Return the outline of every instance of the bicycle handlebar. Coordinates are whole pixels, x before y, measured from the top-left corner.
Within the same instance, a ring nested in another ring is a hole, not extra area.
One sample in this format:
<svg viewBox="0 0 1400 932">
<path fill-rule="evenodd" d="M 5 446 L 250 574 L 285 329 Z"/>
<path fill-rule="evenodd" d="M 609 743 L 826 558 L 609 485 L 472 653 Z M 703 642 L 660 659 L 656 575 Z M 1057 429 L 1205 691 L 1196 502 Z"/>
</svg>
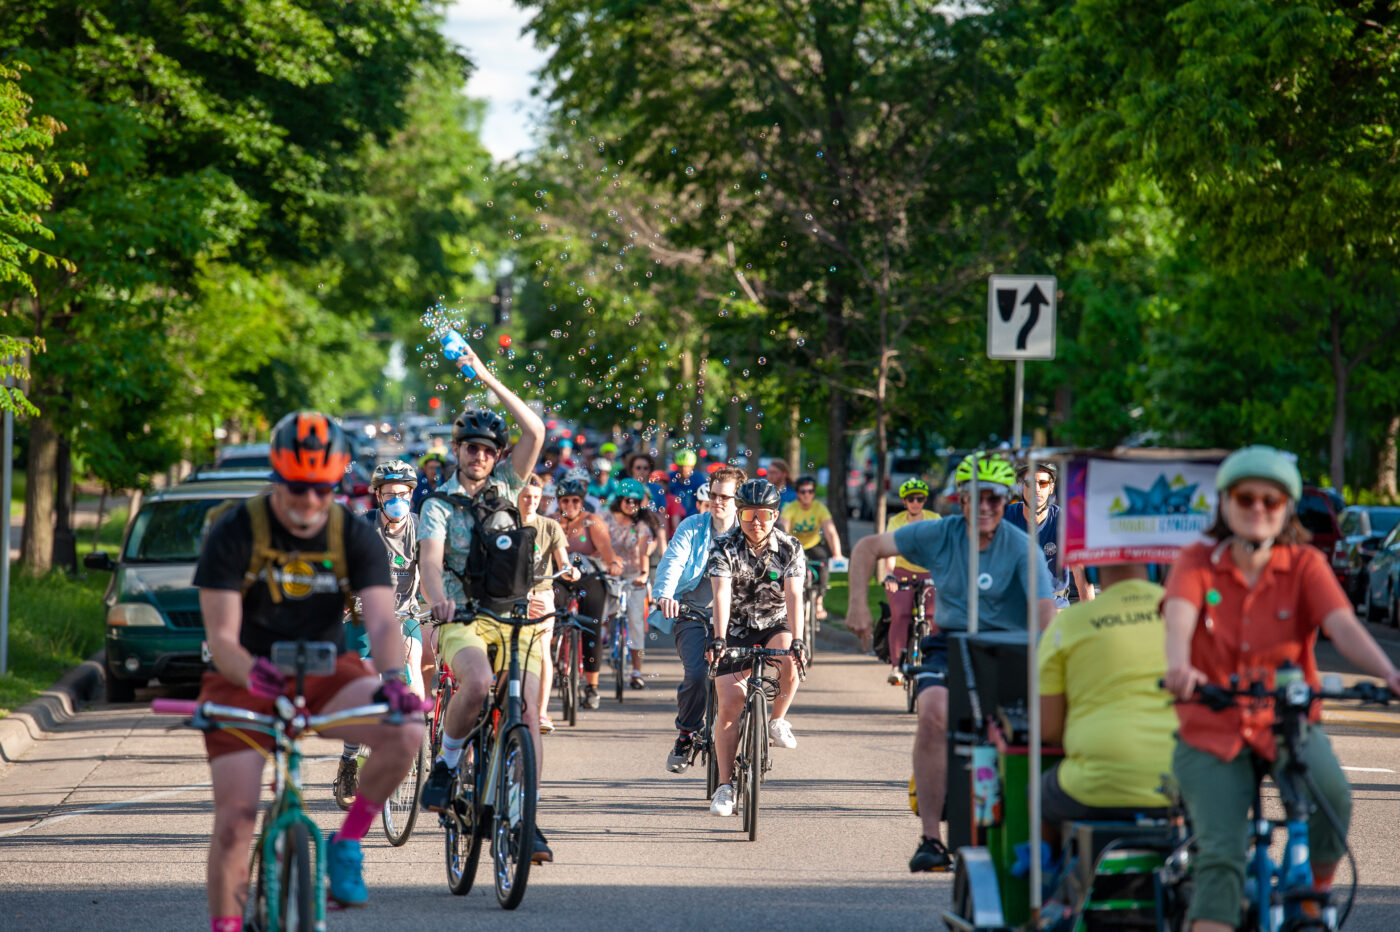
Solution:
<svg viewBox="0 0 1400 932">
<path fill-rule="evenodd" d="M 1259 702 L 1270 701 L 1277 705 L 1307 707 L 1314 699 L 1356 701 L 1366 704 L 1387 705 L 1393 702 L 1400 702 L 1400 698 L 1391 693 L 1387 687 L 1370 681 L 1361 681 L 1352 686 L 1341 689 L 1314 689 L 1304 680 L 1299 679 L 1282 687 L 1270 690 L 1257 681 L 1242 689 L 1211 684 L 1198 684 L 1190 699 L 1173 701 L 1202 704 L 1217 712 L 1236 706 L 1236 700 L 1242 698 Z M 1158 680 L 1159 688 L 1165 688 L 1165 680 Z"/>
<path fill-rule="evenodd" d="M 215 717 L 265 725 L 274 725 L 283 720 L 280 716 L 254 712 L 243 708 L 189 700 L 153 699 L 151 705 L 152 711 L 158 714 L 174 714 L 191 716 L 190 726 L 202 730 L 219 727 L 218 723 L 209 720 Z M 374 703 L 323 715 L 306 717 L 306 728 L 314 731 L 331 727 L 338 723 L 349 719 L 381 716 L 386 724 L 400 724 L 404 720 L 402 714 L 393 711 L 386 703 Z"/>
<path fill-rule="evenodd" d="M 164 698 L 152 699 L 151 708 L 154 713 L 161 714 L 192 715 L 199 707 L 199 702 L 192 700 L 183 700 Z"/>
</svg>

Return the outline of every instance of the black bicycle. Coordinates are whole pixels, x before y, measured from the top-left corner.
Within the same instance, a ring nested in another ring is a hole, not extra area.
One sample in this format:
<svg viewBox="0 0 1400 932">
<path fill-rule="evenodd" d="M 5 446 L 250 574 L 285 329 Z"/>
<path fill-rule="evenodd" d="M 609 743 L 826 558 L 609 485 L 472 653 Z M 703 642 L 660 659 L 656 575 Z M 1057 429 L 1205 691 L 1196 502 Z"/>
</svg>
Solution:
<svg viewBox="0 0 1400 932">
<path fill-rule="evenodd" d="M 483 841 L 490 835 L 495 893 L 504 909 L 516 909 L 524 895 L 534 854 L 535 818 L 538 784 L 533 742 L 523 715 L 522 669 L 519 649 L 520 629 L 554 618 L 554 614 L 529 619 L 527 601 L 518 601 L 506 617 L 471 602 L 458 612 L 451 623 L 471 624 L 484 617 L 511 628 L 506 678 L 498 678 L 473 729 L 469 734 L 449 793 L 450 806 L 439 815 L 446 832 L 446 865 L 449 890 L 463 896 L 473 887 Z"/>
<path fill-rule="evenodd" d="M 711 799 L 719 784 L 717 756 L 714 752 L 714 725 L 717 713 L 717 703 L 712 662 L 711 675 L 707 677 L 706 705 L 702 730 L 692 736 L 687 766 L 693 766 L 703 757 L 706 763 L 705 799 Z M 687 618 L 701 623 L 707 632 L 710 630 L 711 620 L 709 613 L 681 602 L 679 613 L 681 618 Z"/>
<path fill-rule="evenodd" d="M 769 754 L 768 719 L 769 703 L 777 697 L 781 682 L 777 675 L 767 675 L 768 668 L 777 668 L 783 658 L 794 658 L 799 677 L 805 679 L 805 665 L 802 657 L 791 649 L 775 649 L 755 646 L 744 648 L 727 648 L 717 657 L 712 656 L 709 679 L 712 699 L 708 708 L 713 708 L 714 684 L 721 659 L 749 665 L 749 677 L 745 682 L 746 698 L 739 722 L 739 737 L 731 777 L 742 818 L 742 826 L 750 841 L 756 840 L 760 789 L 771 766 Z M 719 778 L 715 762 L 715 782 Z M 711 752 L 712 761 L 717 756 Z"/>
<path fill-rule="evenodd" d="M 904 651 L 901 656 L 899 666 L 903 679 L 907 711 L 913 713 L 916 707 L 917 685 L 915 672 L 923 666 L 921 640 L 932 632 L 932 626 L 928 619 L 925 604 L 927 590 L 933 588 L 932 583 L 926 578 L 898 582 L 898 589 L 914 591 L 913 607 L 909 620 L 909 632 Z"/>
</svg>

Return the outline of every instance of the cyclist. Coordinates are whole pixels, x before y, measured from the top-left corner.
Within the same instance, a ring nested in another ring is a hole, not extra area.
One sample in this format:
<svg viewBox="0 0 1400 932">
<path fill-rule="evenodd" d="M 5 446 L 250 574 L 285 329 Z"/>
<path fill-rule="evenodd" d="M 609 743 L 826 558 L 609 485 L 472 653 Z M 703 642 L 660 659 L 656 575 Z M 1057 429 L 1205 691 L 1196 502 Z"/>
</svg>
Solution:
<svg viewBox="0 0 1400 932">
<path fill-rule="evenodd" d="M 797 501 L 797 494 L 795 490 L 789 483 L 792 471 L 790 466 L 786 460 L 778 458 L 773 458 L 768 465 L 766 478 L 779 490 L 781 506 L 785 506 Z"/>
<path fill-rule="evenodd" d="M 369 897 L 363 880 L 360 841 L 392 791 L 406 774 L 422 739 L 421 703 L 402 680 L 403 643 L 393 612 L 393 590 L 384 545 L 368 523 L 353 519 L 332 497 L 352 459 L 349 439 L 336 423 L 319 412 L 301 411 L 282 418 L 272 432 L 269 456 L 275 480 L 267 492 L 229 508 L 207 533 L 194 578 L 213 666 L 202 678 L 200 700 L 271 714 L 275 698 L 295 690 L 269 658 L 272 643 L 290 638 L 335 642 L 342 649 L 332 676 L 307 678 L 306 697 L 312 714 L 336 712 L 380 700 L 406 715 L 401 725 L 365 724 L 328 729 L 327 735 L 373 747 L 348 814 L 328 845 L 329 896 L 345 905 L 362 905 Z M 205 735 L 214 801 L 214 824 L 208 859 L 207 894 L 212 928 L 239 928 L 248 890 L 248 853 L 256 825 L 264 761 L 274 745 L 271 735 L 215 730 Z M 344 650 L 343 612 L 352 593 L 360 599 L 362 619 L 384 680 L 370 672 L 357 654 Z"/>
<path fill-rule="evenodd" d="M 611 576 L 620 576 L 624 568 L 623 561 L 614 553 L 606 524 L 600 517 L 584 510 L 584 498 L 587 487 L 583 479 L 565 479 L 558 486 L 559 513 L 557 519 L 564 532 L 568 553 L 601 561 L 602 571 Z M 600 627 L 607 610 L 607 584 L 596 575 L 589 575 L 574 587 L 560 587 L 556 594 L 556 604 L 567 604 L 573 592 L 578 594 L 578 614 L 590 620 L 582 636 L 584 685 L 583 707 L 595 710 L 601 705 L 597 687 L 599 677 L 601 645 Z"/>
<path fill-rule="evenodd" d="M 914 606 L 914 589 L 899 589 L 901 583 L 907 584 L 930 578 L 928 571 L 897 555 L 881 560 L 881 571 L 890 606 L 889 650 L 892 668 L 886 681 L 892 685 L 902 685 L 904 681 L 900 667 L 901 655 L 906 648 Z M 905 526 L 923 520 L 939 520 L 941 516 L 924 510 L 930 493 L 929 486 L 922 479 L 913 478 L 903 482 L 898 491 L 906 510 L 891 517 L 886 524 L 886 531 L 892 533 Z M 931 589 L 924 589 L 925 615 L 931 622 L 934 615 Z"/>
<path fill-rule="evenodd" d="M 1044 552 L 1055 586 L 1056 605 L 1062 608 L 1079 601 L 1091 601 L 1094 597 L 1094 588 L 1089 583 L 1082 566 L 1060 567 L 1058 554 L 1060 506 L 1054 500 L 1057 471 L 1053 463 L 1039 462 L 1036 466 L 1036 473 L 1032 490 L 1028 463 L 1021 463 L 1015 469 L 1022 492 L 1022 501 L 1007 505 L 1005 512 L 1005 521 L 1027 532 L 1026 507 L 1033 490 L 1036 496 L 1035 522 L 1038 530 L 1038 541 Z"/>
<path fill-rule="evenodd" d="M 1013 467 L 1004 457 L 994 454 L 971 454 L 962 460 L 954 473 L 962 512 L 939 521 L 921 521 L 900 529 L 861 539 L 854 548 L 850 568 L 850 592 L 865 594 L 876 560 L 898 555 L 927 568 L 936 587 L 936 614 L 940 630 L 920 643 L 926 667 L 947 670 L 947 632 L 967 630 L 968 522 L 977 521 L 979 578 L 978 622 L 981 629 L 1025 631 L 1029 573 L 1036 572 L 1037 614 L 1042 631 L 1055 615 L 1048 568 L 1040 551 L 1032 566 L 1026 533 L 1003 522 L 1003 510 L 1015 480 Z M 916 696 L 917 727 L 913 755 L 913 768 L 923 836 L 909 867 L 912 872 L 947 870 L 953 863 L 940 835 L 940 819 L 946 791 L 948 691 L 941 676 L 921 676 Z M 849 630 L 862 638 L 871 628 L 868 598 L 853 594 L 846 621 Z M 979 488 L 979 501 L 972 502 L 970 488 L 975 473 Z"/>
<path fill-rule="evenodd" d="M 436 498 L 425 500 L 420 519 L 420 565 L 423 589 L 438 623 L 436 650 L 439 661 L 449 664 L 459 685 L 446 710 L 442 756 L 435 763 L 421 794 L 424 808 L 438 810 L 445 808 L 451 781 L 450 770 L 457 767 L 467 737 L 496 678 L 509 664 L 510 629 L 483 618 L 469 625 L 450 623 L 466 601 L 461 578 L 476 528 L 470 511 Z M 488 370 L 469 346 L 462 343 L 457 347 L 459 368 L 470 367 L 486 388 L 497 396 L 520 427 L 521 440 L 509 448 L 506 422 L 500 414 L 486 408 L 468 408 L 454 420 L 451 438 L 458 471 L 439 491 L 481 500 L 488 495 L 514 502 L 532 472 L 545 438 L 544 424 L 531 408 Z M 541 652 L 533 638 L 522 661 L 524 697 L 538 695 Z M 542 748 L 539 735 L 539 715 L 527 707 L 525 717 L 535 746 L 537 771 L 542 770 Z M 537 827 L 533 861 L 552 861 L 552 854 Z M 488 646 L 496 645 L 494 667 L 488 656 Z"/>
<path fill-rule="evenodd" d="M 677 739 L 667 758 L 667 770 L 679 774 L 688 768 L 695 734 L 701 730 L 704 722 L 708 670 L 705 654 L 710 635 L 709 624 L 687 616 L 676 622 L 683 604 L 700 611 L 708 618 L 713 598 L 711 585 L 705 570 L 712 541 L 734 527 L 735 517 L 734 495 L 746 478 L 744 471 L 735 467 L 723 466 L 710 473 L 708 486 L 702 489 L 711 507 L 709 512 L 685 518 L 676 529 L 658 567 L 652 594 L 656 609 L 651 616 L 651 625 L 673 635 L 677 653 L 683 663 L 684 677 L 677 690 Z"/>
<path fill-rule="evenodd" d="M 595 510 L 604 506 L 611 498 L 616 491 L 617 480 L 612 476 L 613 462 L 610 458 L 600 455 L 592 461 L 591 467 L 592 480 L 588 488 L 588 497 Z"/>
<path fill-rule="evenodd" d="M 419 473 L 411 504 L 412 511 L 416 516 L 420 511 L 422 502 L 425 497 L 440 486 L 448 466 L 445 454 L 438 452 L 430 452 L 419 458 Z"/>
<path fill-rule="evenodd" d="M 1295 512 L 1303 484 L 1293 456 L 1268 446 L 1247 446 L 1225 458 L 1215 482 L 1220 495 L 1216 520 L 1206 534 L 1212 540 L 1183 548 L 1168 577 L 1163 605 L 1166 631 L 1166 689 L 1179 699 L 1190 698 L 1198 684 L 1242 687 L 1261 680 L 1272 690 L 1275 670 L 1286 662 L 1297 666 L 1314 690 L 1320 687 L 1314 648 L 1319 628 L 1326 633 L 1340 654 L 1362 671 L 1383 679 L 1392 691 L 1400 695 L 1400 674 L 1358 621 L 1350 603 L 1320 551 L 1310 546 Z M 1256 763 L 1278 769 L 1272 703 L 1241 704 L 1218 714 L 1199 704 L 1178 704 L 1179 729 L 1172 766 L 1195 830 L 1198 849 L 1194 862 L 1194 890 L 1190 910 L 1193 932 L 1234 929 L 1239 923 Z M 1346 828 L 1351 811 L 1349 787 L 1320 724 L 1320 703 L 1312 707 L 1305 746 L 1306 764 L 1314 783 Z M 1315 809 L 1308 828 L 1315 889 L 1328 891 L 1345 846 L 1323 814 Z"/>
<path fill-rule="evenodd" d="M 643 507 L 647 491 L 638 480 L 627 478 L 618 483 L 616 493 L 603 517 L 614 553 L 623 563 L 622 578 L 627 582 L 628 592 L 626 621 L 632 668 L 628 678 L 631 689 L 645 689 L 642 664 L 646 638 L 646 589 L 649 571 L 648 557 L 656 542 L 656 533 Z"/>
<path fill-rule="evenodd" d="M 705 567 L 714 593 L 713 637 L 708 650 L 713 654 L 727 647 L 761 646 L 791 650 L 795 658 L 805 658 L 800 606 L 806 566 L 800 542 L 776 527 L 780 494 L 766 479 L 752 479 L 742 484 L 735 495 L 740 525 L 715 538 Z M 738 741 L 739 718 L 744 705 L 746 668 L 723 660 L 717 668 L 715 736 L 719 783 L 711 799 L 710 812 L 721 817 L 733 815 L 735 796 L 731 780 Z M 794 658 L 785 658 L 779 670 L 780 690 L 773 702 L 768 729 L 769 742 L 779 747 L 794 748 L 798 745 L 786 717 L 799 683 Z"/>
<path fill-rule="evenodd" d="M 538 619 L 555 611 L 553 581 L 547 577 L 570 565 L 562 529 L 556 521 L 541 514 L 540 509 L 546 487 L 539 475 L 528 478 L 517 499 L 523 524 L 536 528 L 535 565 L 532 575 L 537 579 L 529 592 L 529 617 Z M 540 673 L 539 715 L 541 734 L 549 734 L 555 730 L 547 711 L 552 683 L 553 665 L 549 662 L 554 622 L 553 618 L 538 625 L 537 634 L 544 660 Z M 575 581 L 580 575 L 575 567 L 562 578 Z"/>
<path fill-rule="evenodd" d="M 711 507 L 709 486 L 702 486 L 696 493 L 695 499 L 696 503 L 697 513 L 702 514 L 706 514 L 710 512 Z"/>
<path fill-rule="evenodd" d="M 1038 650 L 1043 741 L 1064 746 L 1065 758 L 1042 775 L 1042 817 L 1053 847 L 1061 823 L 1072 820 L 1136 821 L 1139 816 L 1166 817 L 1168 801 L 1158 790 L 1162 774 L 1169 772 L 1176 718 L 1158 685 L 1166 666 L 1159 604 L 1164 590 L 1150 581 L 1144 564 L 1100 565 L 1099 575 L 1105 587 L 1100 599 L 1076 604 L 1058 614 L 1041 637 Z"/>
<path fill-rule="evenodd" d="M 376 467 L 371 477 L 371 488 L 379 507 L 359 516 L 373 526 L 385 545 L 394 587 L 394 604 L 397 610 L 417 611 L 419 582 L 417 554 L 417 518 L 411 513 L 410 498 L 417 483 L 416 473 L 410 464 L 401 460 L 393 460 Z M 348 809 L 356 791 L 359 745 L 345 741 L 333 786 L 335 799 L 342 810 Z M 408 684 L 413 693 L 421 699 L 424 695 L 422 660 L 422 637 L 420 623 L 406 616 L 403 623 L 407 661 Z M 363 626 L 359 625 L 351 612 L 346 614 L 346 647 L 366 658 L 370 657 L 370 644 Z"/>
<path fill-rule="evenodd" d="M 682 449 L 675 453 L 673 459 L 675 470 L 670 479 L 669 486 L 670 493 L 676 498 L 686 517 L 696 514 L 695 495 L 699 488 L 707 484 L 705 477 L 695 471 L 697 457 L 694 450 Z"/>
<path fill-rule="evenodd" d="M 637 452 L 630 455 L 625 462 L 626 476 L 644 484 L 648 493 L 650 507 L 658 513 L 664 514 L 666 503 L 666 489 L 662 483 L 654 479 L 655 465 L 651 456 L 645 452 Z"/>
<path fill-rule="evenodd" d="M 803 476 L 798 479 L 795 485 L 797 500 L 783 507 L 781 511 L 780 528 L 796 537 L 803 547 L 808 560 L 819 563 L 817 589 L 816 617 L 823 621 L 827 614 L 823 604 L 824 594 L 829 585 L 829 558 L 842 558 L 841 543 L 830 512 L 824 504 L 816 499 L 816 479 L 810 476 Z"/>
</svg>

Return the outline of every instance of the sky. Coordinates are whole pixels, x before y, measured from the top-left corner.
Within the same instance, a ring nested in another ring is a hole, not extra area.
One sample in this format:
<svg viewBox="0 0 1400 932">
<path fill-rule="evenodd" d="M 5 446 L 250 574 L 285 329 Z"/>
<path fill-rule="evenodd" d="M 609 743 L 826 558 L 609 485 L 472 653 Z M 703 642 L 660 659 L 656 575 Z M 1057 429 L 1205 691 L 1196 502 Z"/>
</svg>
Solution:
<svg viewBox="0 0 1400 932">
<path fill-rule="evenodd" d="M 443 31 L 447 37 L 465 49 L 475 67 L 467 87 L 469 96 L 487 101 L 488 109 L 483 135 L 484 145 L 499 162 L 532 147 L 532 113 L 540 109 L 540 104 L 529 97 L 535 82 L 534 74 L 545 62 L 547 54 L 535 48 L 531 39 L 521 35 L 529 15 L 517 7 L 512 0 L 458 0 L 449 7 Z"/>
</svg>

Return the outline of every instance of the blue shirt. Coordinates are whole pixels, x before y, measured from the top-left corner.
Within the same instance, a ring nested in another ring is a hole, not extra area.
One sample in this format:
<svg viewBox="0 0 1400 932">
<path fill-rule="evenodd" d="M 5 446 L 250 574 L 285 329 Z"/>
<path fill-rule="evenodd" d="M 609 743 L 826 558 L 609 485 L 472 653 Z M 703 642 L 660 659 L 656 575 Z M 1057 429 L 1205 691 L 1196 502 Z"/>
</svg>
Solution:
<svg viewBox="0 0 1400 932">
<path fill-rule="evenodd" d="M 780 492 L 780 507 L 789 503 L 797 501 L 798 496 L 794 488 L 790 485 L 785 485 Z"/>
<path fill-rule="evenodd" d="M 1003 520 L 987 547 L 979 552 L 979 630 L 1026 630 L 1028 608 L 1027 595 L 1030 571 L 1036 572 L 1036 600 L 1053 598 L 1052 580 L 1042 550 L 1036 548 L 1034 569 L 1030 567 L 1029 540 L 1025 532 Z M 919 521 L 896 530 L 894 540 L 900 555 L 914 564 L 927 568 L 936 590 L 936 622 L 940 630 L 967 630 L 968 526 L 964 515 L 954 515 L 940 521 Z"/>
<path fill-rule="evenodd" d="M 1071 585 L 1071 575 L 1067 567 L 1062 570 L 1058 558 L 1058 519 L 1062 508 L 1051 501 L 1048 505 L 1046 520 L 1038 526 L 1039 543 L 1046 558 L 1053 581 L 1057 592 L 1068 590 Z M 1024 502 L 1006 505 L 1004 521 L 1024 531 L 1028 531 Z"/>
<path fill-rule="evenodd" d="M 693 471 L 689 477 L 684 477 L 678 472 L 671 475 L 670 482 L 670 492 L 677 497 L 683 507 L 687 516 L 693 516 L 697 514 L 695 494 L 707 481 L 706 477 L 697 471 Z"/>
<path fill-rule="evenodd" d="M 679 599 L 697 590 L 703 582 L 708 588 L 708 579 L 705 570 L 713 537 L 713 523 L 711 514 L 697 514 L 686 518 L 678 525 L 656 569 L 656 579 L 652 591 L 653 601 L 665 598 Z M 651 613 L 650 623 L 669 634 L 676 619 L 664 618 L 658 610 Z"/>
</svg>

